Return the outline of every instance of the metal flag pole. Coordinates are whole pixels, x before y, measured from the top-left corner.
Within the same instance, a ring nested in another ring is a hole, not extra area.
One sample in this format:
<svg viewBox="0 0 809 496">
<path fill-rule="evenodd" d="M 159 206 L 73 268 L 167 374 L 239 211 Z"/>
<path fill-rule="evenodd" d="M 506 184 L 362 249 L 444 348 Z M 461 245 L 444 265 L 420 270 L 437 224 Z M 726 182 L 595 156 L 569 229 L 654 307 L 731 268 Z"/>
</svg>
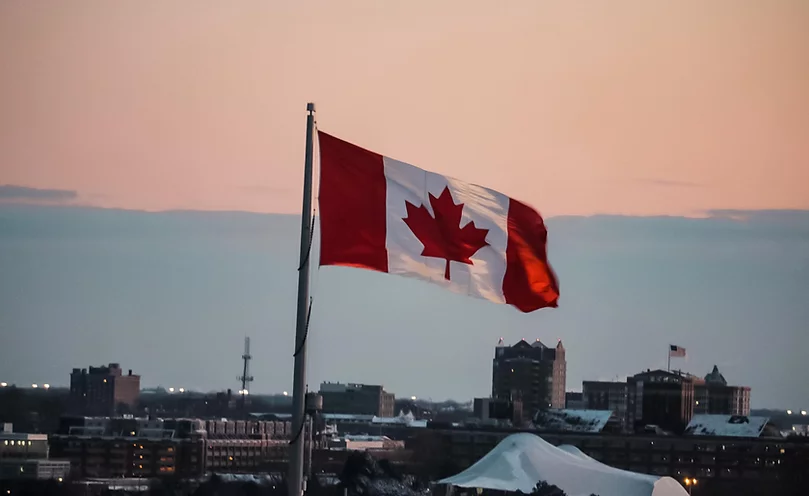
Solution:
<svg viewBox="0 0 809 496">
<path fill-rule="evenodd" d="M 309 295 L 309 268 L 312 231 L 311 217 L 312 201 L 313 152 L 315 104 L 307 103 L 306 150 L 305 155 L 303 197 L 301 227 L 300 258 L 297 303 L 297 316 L 294 363 L 292 429 L 293 438 L 290 444 L 288 484 L 289 496 L 301 496 L 303 488 L 304 437 L 302 433 L 305 416 L 306 374 L 306 343 L 310 304 Z"/>
<path fill-rule="evenodd" d="M 669 372 L 671 371 L 670 367 L 671 351 L 671 345 L 670 345 L 666 348 L 668 348 L 667 355 L 668 364 L 667 365 L 667 372 Z"/>
</svg>

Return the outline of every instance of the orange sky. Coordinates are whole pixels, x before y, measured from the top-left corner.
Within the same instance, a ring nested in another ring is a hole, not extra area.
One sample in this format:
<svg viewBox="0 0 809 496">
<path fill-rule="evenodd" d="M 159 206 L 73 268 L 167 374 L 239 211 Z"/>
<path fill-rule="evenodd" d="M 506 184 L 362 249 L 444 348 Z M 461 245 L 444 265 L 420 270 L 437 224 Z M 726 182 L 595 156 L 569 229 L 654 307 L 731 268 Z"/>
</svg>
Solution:
<svg viewBox="0 0 809 496">
<path fill-rule="evenodd" d="M 546 214 L 693 214 L 709 208 L 809 208 L 809 2 L 804 0 L 562 1 L 324 1 L 160 2 L 85 0 L 45 2 L 3 0 L 0 13 L 0 184 L 76 190 L 84 204 L 142 209 L 234 209 L 269 212 L 299 212 L 306 101 L 317 102 L 319 127 L 363 146 L 431 170 L 489 186 L 531 203 Z"/>
</svg>

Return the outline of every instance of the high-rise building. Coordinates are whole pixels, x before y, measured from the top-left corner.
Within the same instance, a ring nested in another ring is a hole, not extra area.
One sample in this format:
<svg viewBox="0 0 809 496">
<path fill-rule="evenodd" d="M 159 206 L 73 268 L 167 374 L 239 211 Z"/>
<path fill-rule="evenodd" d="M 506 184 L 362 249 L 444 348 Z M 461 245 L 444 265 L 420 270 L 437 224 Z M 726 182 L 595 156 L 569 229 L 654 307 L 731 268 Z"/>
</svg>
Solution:
<svg viewBox="0 0 809 496">
<path fill-rule="evenodd" d="M 693 378 L 687 375 L 660 370 L 648 370 L 627 379 L 627 390 L 628 394 L 627 409 L 627 426 L 632 427 L 656 426 L 664 430 L 676 432 L 682 432 L 688 424 L 694 413 L 695 399 Z"/>
<path fill-rule="evenodd" d="M 583 408 L 590 410 L 608 410 L 614 412 L 621 423 L 622 427 L 626 428 L 627 405 L 628 399 L 628 387 L 627 382 L 589 381 L 583 381 L 582 386 Z"/>
<path fill-rule="evenodd" d="M 695 414 L 714 414 L 750 416 L 750 388 L 742 386 L 730 386 L 715 364 L 713 370 L 705 376 L 704 380 L 699 379 L 695 380 Z"/>
<path fill-rule="evenodd" d="M 107 366 L 93 367 L 86 369 L 74 368 L 70 376 L 70 402 L 71 410 L 75 413 L 85 415 L 113 415 L 119 410 L 132 410 L 137 404 L 140 393 L 140 375 L 133 375 L 131 370 L 124 376 L 118 363 L 111 363 Z"/>
<path fill-rule="evenodd" d="M 323 400 L 323 412 L 335 414 L 374 415 L 381 417 L 394 417 L 395 395 L 386 391 L 382 385 L 350 384 L 334 383 L 327 382 L 321 384 L 319 393 Z"/>
<path fill-rule="evenodd" d="M 566 367 L 565 350 L 560 339 L 555 348 L 547 347 L 538 339 L 532 344 L 522 340 L 512 346 L 497 345 L 493 365 L 492 398 L 514 401 L 518 400 L 522 402 L 524 413 L 531 417 L 537 410 L 549 408 L 565 408 Z"/>
</svg>

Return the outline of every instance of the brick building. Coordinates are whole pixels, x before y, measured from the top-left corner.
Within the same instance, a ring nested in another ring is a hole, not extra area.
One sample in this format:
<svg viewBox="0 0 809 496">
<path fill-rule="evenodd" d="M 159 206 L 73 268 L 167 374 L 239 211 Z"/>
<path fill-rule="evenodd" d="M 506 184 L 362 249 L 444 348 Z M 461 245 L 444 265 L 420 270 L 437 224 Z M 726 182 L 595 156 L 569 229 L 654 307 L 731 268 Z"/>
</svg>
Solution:
<svg viewBox="0 0 809 496">
<path fill-rule="evenodd" d="M 619 420 L 623 429 L 627 430 L 628 382 L 592 381 L 583 381 L 582 386 L 582 401 L 584 409 L 593 410 L 608 410 L 614 412 Z"/>
<path fill-rule="evenodd" d="M 695 380 L 695 414 L 704 414 L 739 415 L 747 416 L 750 414 L 750 398 L 751 388 L 742 386 L 730 386 L 715 364 L 713 370 L 702 379 Z"/>
<path fill-rule="evenodd" d="M 689 423 L 694 413 L 695 399 L 693 378 L 687 375 L 660 370 L 648 370 L 627 379 L 627 407 L 626 426 L 637 429 L 646 426 L 656 426 L 664 430 L 681 433 Z"/>
<path fill-rule="evenodd" d="M 113 415 L 119 410 L 130 411 L 136 407 L 140 394 L 140 375 L 133 375 L 131 370 L 124 376 L 118 363 L 111 363 L 107 366 L 93 367 L 86 369 L 74 368 L 70 376 L 70 408 L 73 413 L 87 415 Z"/>
<path fill-rule="evenodd" d="M 213 471 L 230 472 L 258 472 L 260 466 L 270 460 L 282 459 L 286 456 L 291 430 L 290 421 L 261 421 L 141 418 L 64 417 L 58 433 L 51 438 L 52 456 L 71 461 L 73 476 L 102 478 L 153 477 L 166 476 L 197 477 Z"/>
<path fill-rule="evenodd" d="M 495 349 L 495 355 L 493 362 L 492 398 L 503 400 L 521 401 L 524 413 L 529 418 L 539 409 L 554 408 L 565 408 L 566 365 L 565 350 L 560 339 L 555 348 L 546 347 L 538 338 L 532 345 L 522 340 L 512 346 L 505 346 L 500 343 Z"/>
<path fill-rule="evenodd" d="M 394 410 L 395 398 L 394 394 L 387 392 L 382 385 L 348 384 L 326 382 L 321 384 L 319 393 L 323 400 L 323 412 L 337 414 L 374 415 L 381 417 L 394 417 Z"/>
</svg>

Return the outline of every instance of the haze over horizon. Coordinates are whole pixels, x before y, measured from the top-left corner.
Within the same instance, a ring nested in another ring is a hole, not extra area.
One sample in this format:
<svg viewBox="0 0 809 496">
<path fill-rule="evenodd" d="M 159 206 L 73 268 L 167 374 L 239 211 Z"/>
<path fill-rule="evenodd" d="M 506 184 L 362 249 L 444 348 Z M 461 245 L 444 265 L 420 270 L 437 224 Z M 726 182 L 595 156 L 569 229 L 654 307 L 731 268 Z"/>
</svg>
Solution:
<svg viewBox="0 0 809 496">
<path fill-rule="evenodd" d="M 809 310 L 803 303 L 809 293 L 809 212 L 747 212 L 718 212 L 706 219 L 609 216 L 549 218 L 549 255 L 561 281 L 560 308 L 522 314 L 514 309 L 448 293 L 427 283 L 354 269 L 326 267 L 313 272 L 314 307 L 310 339 L 309 385 L 314 389 L 323 381 L 381 383 L 398 396 L 464 400 L 490 393 L 493 349 L 500 336 L 511 344 L 522 338 L 553 344 L 561 337 L 568 351 L 568 390 L 580 389 L 582 380 L 612 380 L 650 368 L 665 368 L 668 343 L 687 347 L 688 360 L 672 359 L 672 366 L 703 376 L 716 364 L 732 384 L 752 386 L 752 406 L 805 408 L 797 400 L 808 397 L 803 351 L 809 346 Z M 143 387 L 162 385 L 200 390 L 236 389 L 244 335 L 252 337 L 254 392 L 275 393 L 291 389 L 299 216 L 228 212 L 171 212 L 165 213 L 5 204 L 0 206 L 0 320 L 0 341 L 15 343 L 0 350 L 0 380 L 7 382 L 65 384 L 70 369 L 114 361 L 143 375 Z"/>
</svg>

